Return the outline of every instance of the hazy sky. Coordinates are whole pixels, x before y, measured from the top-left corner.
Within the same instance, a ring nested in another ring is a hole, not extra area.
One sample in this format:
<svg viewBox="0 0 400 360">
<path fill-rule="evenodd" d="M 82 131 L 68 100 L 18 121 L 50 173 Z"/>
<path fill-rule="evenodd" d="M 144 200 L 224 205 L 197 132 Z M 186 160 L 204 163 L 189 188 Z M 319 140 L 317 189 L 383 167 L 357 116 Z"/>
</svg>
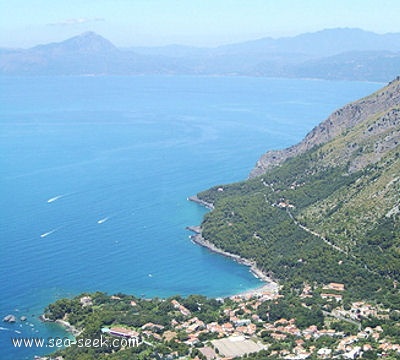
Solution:
<svg viewBox="0 0 400 360">
<path fill-rule="evenodd" d="M 0 47 L 28 47 L 43 43 L 63 40 L 89 30 L 96 32 L 112 41 L 117 46 L 165 45 L 174 43 L 198 46 L 213 46 L 269 36 L 276 37 L 296 35 L 301 33 L 336 27 L 356 27 L 380 33 L 393 32 L 400 32 L 400 0 L 394 0 L 0 0 Z"/>
</svg>

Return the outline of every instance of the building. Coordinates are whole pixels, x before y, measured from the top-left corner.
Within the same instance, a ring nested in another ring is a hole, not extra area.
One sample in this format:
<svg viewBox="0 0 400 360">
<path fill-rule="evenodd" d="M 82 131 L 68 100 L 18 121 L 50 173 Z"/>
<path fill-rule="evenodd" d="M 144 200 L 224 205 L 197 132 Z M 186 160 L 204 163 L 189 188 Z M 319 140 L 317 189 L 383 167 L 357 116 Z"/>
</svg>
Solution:
<svg viewBox="0 0 400 360">
<path fill-rule="evenodd" d="M 342 301 L 343 297 L 343 296 L 338 294 L 334 294 L 322 293 L 321 296 L 321 298 L 326 299 L 333 299 L 339 302 L 340 301 Z"/>
<path fill-rule="evenodd" d="M 110 335 L 128 338 L 137 338 L 139 337 L 139 333 L 133 330 L 119 327 L 111 327 L 108 332 Z M 104 329 L 102 329 L 103 333 L 107 331 L 103 331 Z"/>
<path fill-rule="evenodd" d="M 329 284 L 323 287 L 323 289 L 327 290 L 344 291 L 345 289 L 345 285 L 340 283 L 329 283 Z"/>
</svg>

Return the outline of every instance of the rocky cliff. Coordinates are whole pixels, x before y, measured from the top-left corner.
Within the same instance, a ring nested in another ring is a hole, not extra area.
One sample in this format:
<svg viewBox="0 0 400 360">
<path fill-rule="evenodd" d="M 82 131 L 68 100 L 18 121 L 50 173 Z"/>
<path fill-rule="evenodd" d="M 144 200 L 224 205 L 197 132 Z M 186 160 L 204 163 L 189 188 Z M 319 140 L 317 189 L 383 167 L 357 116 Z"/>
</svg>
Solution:
<svg viewBox="0 0 400 360">
<path fill-rule="evenodd" d="M 399 138 L 399 119 L 400 93 L 400 77 L 398 77 L 382 89 L 364 98 L 352 103 L 346 105 L 332 114 L 324 121 L 317 126 L 299 143 L 286 149 L 269 151 L 258 160 L 255 167 L 250 174 L 250 179 L 262 174 L 266 171 L 281 164 L 288 159 L 304 153 L 316 146 L 327 143 L 340 135 L 344 135 L 344 140 L 351 140 L 346 138 L 346 134 L 350 129 L 354 129 L 362 124 L 366 125 L 367 129 L 362 129 L 362 132 L 357 134 L 357 142 L 350 143 L 345 151 L 339 153 L 345 157 L 338 157 L 336 161 L 351 160 L 349 171 L 358 170 L 368 163 L 363 156 L 352 156 L 360 151 L 360 143 L 373 142 L 373 151 L 368 152 L 374 153 L 372 161 L 374 162 L 380 159 L 389 150 L 398 144 Z"/>
<path fill-rule="evenodd" d="M 344 283 L 355 297 L 382 302 L 392 296 L 398 296 L 398 291 L 392 286 L 400 280 L 400 77 L 369 96 L 347 105 L 336 111 L 307 135 L 303 141 L 287 149 L 269 152 L 262 156 L 248 181 L 223 186 L 224 192 L 218 191 L 220 185 L 197 195 L 202 200 L 214 204 L 214 210 L 205 216 L 202 226 L 202 234 L 205 239 L 224 250 L 254 261 L 264 272 L 273 274 L 276 278 L 296 284 L 306 281 L 320 283 L 335 282 Z"/>
</svg>

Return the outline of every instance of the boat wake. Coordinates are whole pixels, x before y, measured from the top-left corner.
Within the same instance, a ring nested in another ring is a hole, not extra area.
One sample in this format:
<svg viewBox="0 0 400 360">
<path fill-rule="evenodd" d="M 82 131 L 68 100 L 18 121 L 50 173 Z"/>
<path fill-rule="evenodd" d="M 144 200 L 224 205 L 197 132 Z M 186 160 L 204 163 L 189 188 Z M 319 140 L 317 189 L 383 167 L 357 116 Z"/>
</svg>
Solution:
<svg viewBox="0 0 400 360">
<path fill-rule="evenodd" d="M 108 218 L 110 217 L 107 217 L 103 218 L 97 221 L 98 224 L 102 224 L 110 219 Z"/>
<path fill-rule="evenodd" d="M 57 229 L 54 229 L 40 235 L 41 238 L 44 238 L 50 235 L 59 230 L 59 228 L 55 228 Z"/>
<path fill-rule="evenodd" d="M 66 196 L 66 194 L 60 194 L 62 195 L 58 195 L 54 197 L 48 199 L 47 202 L 47 203 L 51 203 Z"/>
</svg>

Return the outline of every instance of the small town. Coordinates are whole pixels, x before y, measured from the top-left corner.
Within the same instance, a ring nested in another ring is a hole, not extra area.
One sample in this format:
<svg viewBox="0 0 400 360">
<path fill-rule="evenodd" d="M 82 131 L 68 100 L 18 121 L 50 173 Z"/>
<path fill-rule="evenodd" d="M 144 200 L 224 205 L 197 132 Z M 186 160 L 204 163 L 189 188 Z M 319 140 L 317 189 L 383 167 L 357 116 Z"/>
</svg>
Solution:
<svg viewBox="0 0 400 360">
<path fill-rule="evenodd" d="M 171 359 L 224 360 L 244 358 L 253 359 L 285 359 L 289 360 L 314 359 L 374 359 L 378 357 L 397 359 L 400 355 L 400 345 L 399 338 L 385 331 L 381 323 L 390 318 L 390 311 L 361 301 L 343 305 L 342 299 L 346 292 L 345 284 L 330 283 L 316 289 L 306 283 L 298 297 L 300 308 L 293 311 L 300 315 L 289 318 L 280 317 L 278 312 L 287 313 L 281 305 L 286 299 L 277 288 L 265 286 L 259 289 L 227 298 L 211 299 L 218 304 L 219 319 L 209 322 L 202 320 L 202 303 L 197 303 L 197 308 L 191 310 L 184 305 L 185 298 L 159 300 L 165 308 L 169 308 L 168 317 L 169 323 L 160 324 L 150 321 L 140 326 L 130 326 L 115 323 L 101 328 L 101 333 L 112 338 L 134 339 L 134 344 L 152 350 L 158 359 Z M 117 303 L 128 303 L 134 312 L 144 302 L 152 303 L 156 300 L 132 298 L 126 295 L 112 295 L 107 298 L 118 309 Z M 95 306 L 96 301 L 90 294 L 76 298 L 82 310 L 86 311 Z M 316 315 L 310 304 L 316 302 L 322 304 L 319 318 L 313 323 L 311 314 Z M 84 335 L 84 329 L 76 329 L 76 337 Z M 63 354 L 56 357 L 42 359 L 64 359 Z M 121 353 L 127 350 L 122 347 L 115 351 Z M 68 320 L 67 313 L 63 319 L 64 325 Z M 165 345 L 160 353 L 160 345 Z"/>
</svg>

